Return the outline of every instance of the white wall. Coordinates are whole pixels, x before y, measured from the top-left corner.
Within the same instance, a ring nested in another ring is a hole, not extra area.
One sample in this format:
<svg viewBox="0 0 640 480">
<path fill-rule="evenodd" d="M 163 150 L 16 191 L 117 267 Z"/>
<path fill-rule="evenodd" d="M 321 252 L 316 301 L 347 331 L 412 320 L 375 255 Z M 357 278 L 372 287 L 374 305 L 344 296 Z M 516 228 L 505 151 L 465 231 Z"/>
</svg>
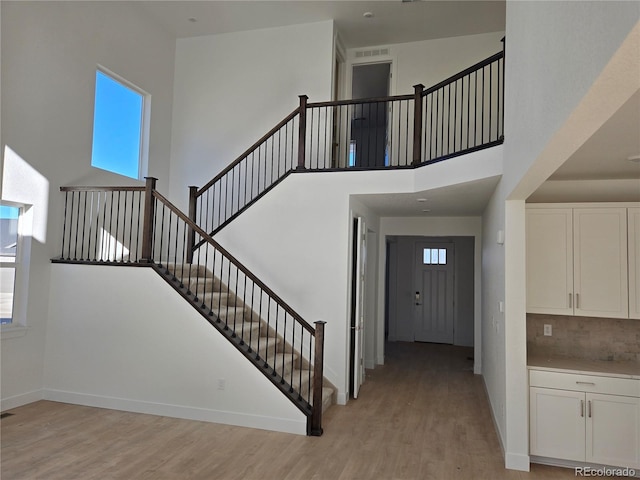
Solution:
<svg viewBox="0 0 640 480">
<path fill-rule="evenodd" d="M 640 16 L 640 5 L 636 2 L 556 2 L 508 1 L 507 6 L 505 104 L 505 174 L 483 217 L 485 244 L 483 252 L 483 340 L 485 349 L 483 371 L 491 405 L 505 452 L 506 467 L 524 470 L 529 469 L 526 361 L 525 273 L 524 266 L 524 200 L 594 132 L 637 88 L 629 85 L 637 82 L 637 49 L 629 48 L 627 59 L 601 73 Z M 505 229 L 505 246 L 501 247 L 493 241 L 498 229 Z M 505 301 L 505 315 L 497 310 L 500 301 Z M 590 93 L 594 86 L 599 86 L 599 95 Z"/>
<path fill-rule="evenodd" d="M 2 199 L 30 203 L 29 214 L 33 220 L 33 237 L 29 269 L 28 306 L 24 315 L 28 329 L 15 339 L 2 335 L 2 409 L 37 399 L 42 386 L 43 357 L 48 306 L 50 258 L 58 254 L 62 220 L 62 197 L 58 186 L 72 184 L 132 184 L 132 180 L 90 167 L 91 153 L 95 73 L 98 63 L 132 82 L 151 94 L 151 110 L 149 174 L 161 178 L 160 188 L 168 186 L 171 115 L 175 42 L 171 36 L 143 14 L 138 5 L 115 2 L 2 2 L 1 35 L 2 79 L 2 128 L 3 174 Z"/>
<path fill-rule="evenodd" d="M 410 94 L 414 92 L 413 86 L 421 83 L 427 88 L 436 84 L 474 64 L 502 50 L 501 39 L 505 32 L 492 32 L 494 33 L 455 37 L 398 44 L 352 49 L 347 50 L 348 58 L 347 92 L 351 89 L 351 68 L 353 64 L 391 61 L 393 77 L 391 83 L 391 95 L 397 95 Z M 356 58 L 355 53 L 362 50 L 378 49 L 382 47 L 389 48 L 389 56 L 364 57 Z"/>
<path fill-rule="evenodd" d="M 177 41 L 171 161 L 171 197 L 179 205 L 186 205 L 187 187 L 191 185 L 202 186 L 296 108 L 299 103 L 298 95 L 307 94 L 311 102 L 331 100 L 332 84 L 334 30 L 332 21 L 184 39 Z"/>
<path fill-rule="evenodd" d="M 85 266 L 56 264 L 51 269 L 51 312 L 47 328 L 44 386 L 44 398 L 57 401 L 267 429 L 306 435 L 306 417 L 259 371 L 155 272 L 148 268 Z M 219 387 L 219 380 L 226 382 L 223 391 Z"/>
<path fill-rule="evenodd" d="M 343 404 L 346 400 L 348 377 L 348 356 L 352 215 L 357 214 L 365 215 L 371 228 L 375 229 L 375 214 L 350 201 L 350 195 L 375 193 L 416 192 L 493 176 L 500 173 L 502 164 L 502 147 L 496 147 L 414 170 L 333 172 L 293 174 L 216 235 L 218 240 L 309 322 L 326 320 L 325 375 L 338 389 L 338 398 Z M 458 235 L 477 235 L 466 229 L 459 230 L 451 228 L 445 234 Z M 379 345 L 384 340 L 384 332 L 376 334 L 377 352 L 383 352 Z M 439 235 L 442 230 L 427 229 L 418 231 Z M 383 327 L 384 318 L 379 300 L 378 315 Z M 378 299 L 385 296 L 378 286 Z M 378 272 L 385 263 L 378 261 Z M 377 353 L 376 363 L 382 362 Z M 380 249 L 385 242 L 379 241 Z"/>
</svg>

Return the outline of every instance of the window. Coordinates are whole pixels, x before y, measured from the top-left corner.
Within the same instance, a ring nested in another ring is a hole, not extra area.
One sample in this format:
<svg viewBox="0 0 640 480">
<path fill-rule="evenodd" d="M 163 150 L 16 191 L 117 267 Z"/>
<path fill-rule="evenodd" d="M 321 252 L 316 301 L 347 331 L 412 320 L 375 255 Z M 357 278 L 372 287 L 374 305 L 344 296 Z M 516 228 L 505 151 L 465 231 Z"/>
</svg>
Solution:
<svg viewBox="0 0 640 480">
<path fill-rule="evenodd" d="M 433 248 L 423 248 L 423 264 L 428 265 L 447 265 L 446 249 L 440 248 L 441 249 Z"/>
<path fill-rule="evenodd" d="M 96 76 L 92 155 L 91 166 L 139 180 L 145 174 L 148 131 L 147 133 L 149 106 L 149 95 L 124 80 L 102 70 L 97 70 Z"/>
<path fill-rule="evenodd" d="M 19 221 L 21 209 L 17 207 L 0 203 L 0 324 L 4 325 L 13 323 L 14 297 L 16 281 L 16 270 L 18 263 Z"/>
</svg>

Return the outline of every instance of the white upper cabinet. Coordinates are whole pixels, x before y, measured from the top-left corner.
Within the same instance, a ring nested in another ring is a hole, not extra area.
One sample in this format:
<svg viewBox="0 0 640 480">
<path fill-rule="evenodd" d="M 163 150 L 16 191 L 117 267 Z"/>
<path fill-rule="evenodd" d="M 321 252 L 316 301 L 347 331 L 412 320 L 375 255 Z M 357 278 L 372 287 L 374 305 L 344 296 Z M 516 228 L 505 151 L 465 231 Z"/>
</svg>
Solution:
<svg viewBox="0 0 640 480">
<path fill-rule="evenodd" d="M 526 214 L 526 244 L 527 266 L 527 312 L 534 313 L 569 315 L 573 315 L 573 237 L 572 208 L 558 208 L 556 209 L 527 209 Z"/>
<path fill-rule="evenodd" d="M 532 204 L 526 208 L 527 313 L 587 316 L 610 318 L 640 318 L 640 265 L 640 207 L 594 204 L 550 205 Z"/>
<path fill-rule="evenodd" d="M 628 208 L 628 234 L 629 274 L 629 318 L 640 319 L 640 207 L 638 208 Z"/>
<path fill-rule="evenodd" d="M 574 208 L 574 315 L 613 318 L 628 318 L 627 208 Z"/>
</svg>

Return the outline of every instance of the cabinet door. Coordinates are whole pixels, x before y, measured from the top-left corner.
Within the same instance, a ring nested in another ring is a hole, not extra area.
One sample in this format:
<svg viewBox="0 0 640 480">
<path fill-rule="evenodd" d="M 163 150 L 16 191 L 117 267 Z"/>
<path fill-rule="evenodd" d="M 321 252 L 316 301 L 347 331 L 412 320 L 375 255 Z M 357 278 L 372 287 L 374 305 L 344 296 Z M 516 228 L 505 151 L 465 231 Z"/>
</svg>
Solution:
<svg viewBox="0 0 640 480">
<path fill-rule="evenodd" d="M 629 272 L 629 318 L 640 319 L 640 208 L 628 208 L 628 248 L 629 260 L 628 264 Z"/>
<path fill-rule="evenodd" d="M 587 405 L 586 440 L 586 461 L 601 464 L 634 468 L 640 468 L 640 398 L 598 394 L 586 394 Z"/>
<path fill-rule="evenodd" d="M 527 312 L 548 314 L 573 315 L 572 295 L 573 289 L 573 268 L 572 209 L 543 209 L 533 208 L 526 211 L 526 257 L 527 279 Z"/>
<path fill-rule="evenodd" d="M 530 387 L 530 454 L 540 456 L 579 461 L 585 461 L 585 394 L 580 392 Z"/>
<path fill-rule="evenodd" d="M 627 215 L 626 208 L 580 208 L 574 210 L 574 315 L 616 318 L 628 318 L 627 240 Z"/>
</svg>

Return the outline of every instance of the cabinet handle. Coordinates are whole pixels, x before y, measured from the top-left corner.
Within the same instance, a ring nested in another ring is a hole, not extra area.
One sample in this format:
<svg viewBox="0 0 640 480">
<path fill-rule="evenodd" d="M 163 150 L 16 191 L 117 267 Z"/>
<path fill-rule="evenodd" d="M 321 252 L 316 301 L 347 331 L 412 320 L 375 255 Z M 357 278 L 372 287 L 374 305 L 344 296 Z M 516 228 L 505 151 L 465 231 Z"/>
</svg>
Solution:
<svg viewBox="0 0 640 480">
<path fill-rule="evenodd" d="M 580 416 L 583 417 L 584 417 L 584 400 L 580 400 Z"/>
<path fill-rule="evenodd" d="M 575 303 L 576 305 L 575 304 L 576 309 L 577 309 L 581 308 L 579 306 L 579 293 L 576 293 L 575 295 L 576 299 L 575 297 Z"/>
<path fill-rule="evenodd" d="M 588 417 L 591 418 L 592 416 L 592 410 L 591 401 L 589 401 L 587 402 L 588 410 Z"/>
<path fill-rule="evenodd" d="M 573 304 L 572 306 L 572 293 L 569 293 L 569 308 L 572 308 Z"/>
<path fill-rule="evenodd" d="M 596 384 L 592 382 L 576 381 L 576 384 L 579 385 L 586 385 L 595 386 Z"/>
</svg>

